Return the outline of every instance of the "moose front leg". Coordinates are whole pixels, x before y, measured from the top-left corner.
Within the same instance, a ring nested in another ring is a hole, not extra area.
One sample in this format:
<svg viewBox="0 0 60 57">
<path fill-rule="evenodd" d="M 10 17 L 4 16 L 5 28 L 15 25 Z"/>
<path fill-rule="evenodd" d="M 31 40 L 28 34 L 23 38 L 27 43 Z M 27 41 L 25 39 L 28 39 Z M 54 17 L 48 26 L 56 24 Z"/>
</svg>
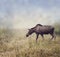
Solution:
<svg viewBox="0 0 60 57">
<path fill-rule="evenodd" d="M 36 44 L 37 42 L 37 41 L 39 34 L 37 34 L 36 39 Z"/>
</svg>

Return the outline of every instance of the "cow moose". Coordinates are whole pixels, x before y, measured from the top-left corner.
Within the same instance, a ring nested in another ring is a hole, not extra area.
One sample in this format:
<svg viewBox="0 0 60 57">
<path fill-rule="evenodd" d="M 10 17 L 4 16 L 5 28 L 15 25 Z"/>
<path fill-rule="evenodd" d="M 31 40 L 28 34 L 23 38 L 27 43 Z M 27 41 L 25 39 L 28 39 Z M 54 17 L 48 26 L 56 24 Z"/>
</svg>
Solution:
<svg viewBox="0 0 60 57">
<path fill-rule="evenodd" d="M 36 33 L 36 43 L 39 35 L 39 33 L 42 37 L 44 41 L 44 36 L 42 35 L 47 34 L 49 34 L 53 37 L 49 40 L 52 40 L 54 38 L 55 40 L 56 36 L 55 38 L 55 33 L 54 29 L 56 29 L 54 27 L 49 25 L 45 25 L 37 24 L 36 26 L 30 29 L 29 30 L 27 34 L 26 33 L 26 37 L 27 37 L 33 33 Z"/>
</svg>

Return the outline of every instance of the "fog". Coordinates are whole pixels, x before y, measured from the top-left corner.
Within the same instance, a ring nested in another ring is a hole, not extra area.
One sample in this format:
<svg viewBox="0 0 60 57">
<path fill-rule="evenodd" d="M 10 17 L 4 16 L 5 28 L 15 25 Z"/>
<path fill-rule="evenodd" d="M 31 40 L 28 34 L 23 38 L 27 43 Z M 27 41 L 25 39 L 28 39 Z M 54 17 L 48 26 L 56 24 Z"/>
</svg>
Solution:
<svg viewBox="0 0 60 57">
<path fill-rule="evenodd" d="M 59 7 L 60 4 L 56 2 L 60 2 L 59 0 L 53 1 L 52 0 L 50 1 L 43 0 L 45 1 L 37 0 L 39 1 L 35 0 L 31 1 L 33 0 L 15 0 L 17 1 L 13 0 L 14 1 L 10 0 L 12 1 L 7 0 L 3 1 L 5 0 L 1 1 L 0 2 L 1 5 L 0 6 L 1 7 L 0 12 L 0 28 L 6 28 L 4 27 L 13 28 L 19 29 L 17 28 L 21 29 L 19 28 L 29 28 L 35 26 L 37 24 L 49 25 L 53 25 L 55 22 L 59 22 L 60 20 L 60 5 Z"/>
</svg>

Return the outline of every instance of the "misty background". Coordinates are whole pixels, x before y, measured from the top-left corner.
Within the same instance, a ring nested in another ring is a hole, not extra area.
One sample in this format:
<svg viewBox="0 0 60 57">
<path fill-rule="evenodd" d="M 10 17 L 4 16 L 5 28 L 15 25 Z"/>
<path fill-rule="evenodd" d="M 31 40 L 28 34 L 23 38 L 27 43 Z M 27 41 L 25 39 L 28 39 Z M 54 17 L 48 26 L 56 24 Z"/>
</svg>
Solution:
<svg viewBox="0 0 60 57">
<path fill-rule="evenodd" d="M 23 28 L 29 28 L 34 26 L 39 23 L 40 24 L 47 25 L 45 24 L 50 25 L 52 25 L 56 23 L 59 23 L 60 25 L 60 0 L 0 0 L 0 28 L 7 28 L 5 27 L 10 28 L 18 29 Z"/>
</svg>

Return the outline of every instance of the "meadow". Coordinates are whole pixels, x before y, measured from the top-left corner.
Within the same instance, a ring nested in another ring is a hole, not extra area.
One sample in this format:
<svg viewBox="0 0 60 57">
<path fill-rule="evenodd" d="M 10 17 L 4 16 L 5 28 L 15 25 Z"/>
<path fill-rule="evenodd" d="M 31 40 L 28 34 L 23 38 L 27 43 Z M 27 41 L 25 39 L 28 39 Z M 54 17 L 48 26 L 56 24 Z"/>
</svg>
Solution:
<svg viewBox="0 0 60 57">
<path fill-rule="evenodd" d="M 56 35 L 56 40 L 52 39 L 54 40 L 50 41 L 48 40 L 52 38 L 51 37 L 50 35 L 44 35 L 44 39 L 46 40 L 43 41 L 41 36 L 40 35 L 36 44 L 36 36 L 37 35 L 33 34 L 27 38 L 26 36 L 27 30 L 26 29 L 18 30 L 20 29 L 16 30 L 12 30 L 4 29 L 0 29 L 0 57 L 60 57 L 60 36 L 58 35 Z"/>
</svg>

